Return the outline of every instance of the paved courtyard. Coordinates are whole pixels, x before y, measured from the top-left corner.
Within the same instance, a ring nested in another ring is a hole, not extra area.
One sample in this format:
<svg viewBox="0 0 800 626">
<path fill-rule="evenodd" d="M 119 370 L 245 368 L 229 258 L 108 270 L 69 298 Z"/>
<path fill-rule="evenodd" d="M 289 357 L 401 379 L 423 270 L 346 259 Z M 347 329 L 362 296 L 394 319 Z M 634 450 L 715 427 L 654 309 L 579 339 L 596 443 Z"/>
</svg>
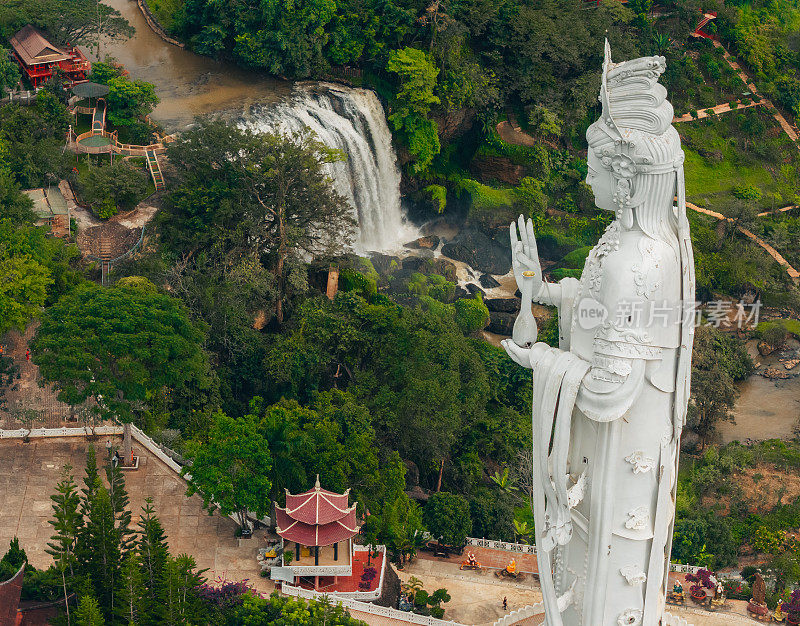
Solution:
<svg viewBox="0 0 800 626">
<path fill-rule="evenodd" d="M 397 573 L 404 583 L 413 575 L 422 581 L 424 589 L 431 593 L 440 588 L 445 588 L 451 596 L 451 601 L 445 604 L 445 619 L 456 621 L 462 624 L 483 625 L 490 625 L 507 613 L 541 601 L 541 592 L 538 584 L 530 575 L 522 584 L 496 578 L 491 571 L 480 574 L 474 571 L 460 570 L 458 564 L 440 560 L 419 558 Z M 502 602 L 505 596 L 508 601 L 508 609 L 503 611 Z"/>
<path fill-rule="evenodd" d="M 134 527 L 147 497 L 152 498 L 155 511 L 164 527 L 172 555 L 187 553 L 195 558 L 198 568 L 208 568 L 206 575 L 211 582 L 218 578 L 237 581 L 246 579 L 261 592 L 270 593 L 274 588 L 270 581 L 260 577 L 256 556 L 259 545 L 263 542 L 263 531 L 250 540 L 239 540 L 234 535 L 236 524 L 226 517 L 208 515 L 199 496 L 186 497 L 186 483 L 163 463 L 134 443 L 134 453 L 139 456 L 139 469 L 125 472 Z M 0 440 L 0 555 L 4 554 L 12 537 L 17 536 L 31 563 L 38 568 L 48 567 L 52 560 L 44 548 L 54 532 L 50 523 L 52 508 L 50 497 L 54 492 L 63 466 L 70 463 L 79 486 L 83 488 L 86 449 L 89 445 L 84 438 L 34 438 L 28 444 L 16 439 Z M 95 445 L 99 459 L 105 458 L 107 437 L 100 437 Z M 119 437 L 111 437 L 116 447 L 122 443 Z"/>
</svg>

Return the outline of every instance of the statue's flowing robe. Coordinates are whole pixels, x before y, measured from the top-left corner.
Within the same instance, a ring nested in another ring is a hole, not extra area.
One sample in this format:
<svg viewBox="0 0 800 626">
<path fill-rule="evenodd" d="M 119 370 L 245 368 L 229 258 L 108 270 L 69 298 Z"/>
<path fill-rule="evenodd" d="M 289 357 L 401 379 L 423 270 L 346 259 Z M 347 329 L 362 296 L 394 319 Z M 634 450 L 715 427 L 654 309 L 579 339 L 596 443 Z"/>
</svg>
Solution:
<svg viewBox="0 0 800 626">
<path fill-rule="evenodd" d="M 682 171 L 678 172 L 677 236 L 669 242 L 655 239 L 638 230 L 626 230 L 615 220 L 589 255 L 580 281 L 568 277 L 555 286 L 544 284 L 536 299 L 559 307 L 559 349 L 538 342 L 529 351 L 534 377 L 533 416 L 535 534 L 547 626 L 658 626 L 664 607 L 674 511 L 680 433 L 686 417 L 694 323 L 685 319 L 685 308 L 693 311 L 694 295 L 693 260 L 685 212 Z M 586 311 L 606 309 L 607 319 L 594 327 Z"/>
</svg>

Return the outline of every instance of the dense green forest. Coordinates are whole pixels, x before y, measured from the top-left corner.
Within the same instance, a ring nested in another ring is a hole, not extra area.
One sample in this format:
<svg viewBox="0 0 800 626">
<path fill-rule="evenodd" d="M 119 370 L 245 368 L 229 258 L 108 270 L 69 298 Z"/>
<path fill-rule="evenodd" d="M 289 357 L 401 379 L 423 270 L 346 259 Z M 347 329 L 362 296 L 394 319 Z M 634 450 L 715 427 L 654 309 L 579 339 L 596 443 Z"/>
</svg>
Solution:
<svg viewBox="0 0 800 626">
<path fill-rule="evenodd" d="M 134 205 L 145 193 L 141 168 L 126 164 L 79 166 L 61 148 L 70 117 L 58 85 L 41 90 L 33 107 L 12 103 L 0 107 L 0 268 L 9 279 L 0 286 L 0 333 L 41 321 L 31 352 L 44 378 L 59 385 L 61 399 L 76 405 L 99 395 L 106 399 L 99 411 L 136 424 L 194 463 L 195 488 L 231 513 L 267 511 L 288 490 L 309 489 L 316 474 L 328 489 L 352 488 L 361 515 L 369 511 L 364 538 L 385 543 L 399 562 L 421 546 L 423 529 L 456 542 L 468 535 L 530 541 L 531 517 L 523 475 L 530 466 L 530 377 L 479 335 L 490 315 L 482 296 L 459 291 L 453 265 L 439 259 L 358 258 L 346 249 L 356 227 L 349 209 L 324 175 L 326 164 L 343 157 L 308 136 L 257 135 L 220 120 L 202 120 L 170 145 L 168 183 L 144 251 L 113 268 L 110 286 L 99 287 L 99 267 L 80 258 L 76 246 L 54 239 L 33 224 L 30 199 L 20 191 L 67 176 L 101 219 Z M 741 96 L 745 88 L 710 43 L 689 38 L 702 8 L 696 1 L 667 2 L 656 9 L 647 1 L 580 3 L 466 0 L 422 2 L 305 0 L 291 5 L 207 0 L 148 0 L 163 25 L 201 54 L 228 58 L 248 68 L 294 78 L 335 77 L 343 65 L 361 69 L 356 82 L 376 90 L 385 102 L 416 219 L 445 215 L 491 235 L 520 212 L 534 219 L 549 277 L 578 276 L 586 255 L 611 217 L 595 210 L 586 178 L 584 129 L 596 117 L 602 37 L 608 35 L 616 58 L 659 53 L 669 60 L 664 81 L 679 115 Z M 682 123 L 690 199 L 735 218 L 729 223 L 691 213 L 698 292 L 703 299 L 754 292 L 787 317 L 798 315 L 798 293 L 780 266 L 735 230 L 749 226 L 796 264 L 800 258 L 798 217 L 755 218 L 758 212 L 797 202 L 799 155 L 768 115 L 752 107 L 720 117 Z M 794 444 L 776 452 L 770 445 L 703 450 L 736 404 L 736 387 L 754 368 L 740 337 L 703 327 L 695 347 L 690 426 L 701 455 L 682 473 L 674 553 L 681 561 L 730 566 L 757 528 L 774 533 L 799 525 L 796 501 L 757 513 L 734 498 L 723 519 L 709 498 L 734 491 L 728 474 L 765 463 L 796 465 Z M 703 4 L 719 13 L 713 30 L 753 73 L 758 87 L 793 120 L 800 100 L 796 33 L 800 4 L 784 1 Z M 89 0 L 12 0 L 0 6 L 0 36 L 30 21 L 65 40 L 93 41 L 94 30 L 75 27 L 99 18 L 120 37 L 127 31 L 113 11 L 95 16 Z M 143 121 L 158 99 L 151 85 L 129 79 L 111 63 L 97 63 L 93 78 L 110 86 L 109 119 L 132 138 L 150 133 Z M 795 546 L 767 545 L 789 584 L 800 581 Z M 213 469 L 245 467 L 232 498 L 222 499 Z M 534 142 L 518 146 L 501 139 L 496 124 L 513 118 Z M 778 348 L 797 326 L 778 322 L 752 335 Z M 332 301 L 322 295 L 331 261 L 340 265 L 340 292 Z M 108 614 L 108 593 L 85 573 L 95 586 L 82 594 Z M 557 320 L 551 314 L 539 336 L 555 344 Z M 0 83 L 18 81 L 0 53 Z M 244 600 L 257 613 L 285 600 Z M 0 378 L 14 378 L 11 360 L 0 356 Z M 416 486 L 431 497 L 423 507 L 408 495 Z M 121 577 L 135 567 L 118 560 Z"/>
</svg>

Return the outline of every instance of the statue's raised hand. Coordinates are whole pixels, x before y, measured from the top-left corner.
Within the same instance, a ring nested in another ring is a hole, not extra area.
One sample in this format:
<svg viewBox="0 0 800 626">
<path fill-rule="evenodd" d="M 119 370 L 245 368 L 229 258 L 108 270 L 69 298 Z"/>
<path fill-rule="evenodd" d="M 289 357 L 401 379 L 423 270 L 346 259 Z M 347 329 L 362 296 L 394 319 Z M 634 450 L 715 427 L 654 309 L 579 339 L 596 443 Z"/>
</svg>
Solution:
<svg viewBox="0 0 800 626">
<path fill-rule="evenodd" d="M 525 220 L 521 214 L 516 225 L 513 221 L 510 225 L 510 234 L 512 253 L 512 263 L 515 279 L 521 294 L 521 309 L 513 328 L 512 337 L 515 343 L 520 346 L 529 346 L 536 341 L 538 330 L 531 308 L 532 299 L 540 290 L 542 283 L 542 273 L 531 219 Z M 517 226 L 519 226 L 519 239 L 517 235 Z"/>
<path fill-rule="evenodd" d="M 539 292 L 542 284 L 542 272 L 539 260 L 536 240 L 531 219 L 525 220 L 521 214 L 517 221 L 510 224 L 510 239 L 512 254 L 512 265 L 517 286 L 524 296 L 526 291 L 530 294 L 529 301 Z M 517 227 L 519 227 L 519 238 L 517 234 Z"/>
</svg>

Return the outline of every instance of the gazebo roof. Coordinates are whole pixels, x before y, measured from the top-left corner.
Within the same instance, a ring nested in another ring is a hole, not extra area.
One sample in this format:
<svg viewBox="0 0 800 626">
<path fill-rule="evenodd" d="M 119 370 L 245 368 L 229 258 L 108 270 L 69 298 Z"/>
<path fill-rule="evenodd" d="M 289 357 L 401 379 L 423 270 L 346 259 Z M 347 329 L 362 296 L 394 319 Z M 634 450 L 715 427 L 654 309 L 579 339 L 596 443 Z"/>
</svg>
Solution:
<svg viewBox="0 0 800 626">
<path fill-rule="evenodd" d="M 355 505 L 346 512 L 345 516 L 335 521 L 323 525 L 308 524 L 294 519 L 288 515 L 285 509 L 276 506 L 277 533 L 284 539 L 306 546 L 327 546 L 352 537 L 357 534 L 358 530 L 356 519 Z"/>
<path fill-rule="evenodd" d="M 335 493 L 321 488 L 318 475 L 315 487 L 301 494 L 290 494 L 286 489 L 286 506 L 284 510 L 287 515 L 293 519 L 311 525 L 324 525 L 342 519 L 352 510 L 348 505 L 349 495 L 349 489 L 342 494 Z"/>
<path fill-rule="evenodd" d="M 109 93 L 109 86 L 92 82 L 85 82 L 74 85 L 72 89 L 73 94 L 81 98 L 94 98 L 104 96 Z"/>
</svg>

